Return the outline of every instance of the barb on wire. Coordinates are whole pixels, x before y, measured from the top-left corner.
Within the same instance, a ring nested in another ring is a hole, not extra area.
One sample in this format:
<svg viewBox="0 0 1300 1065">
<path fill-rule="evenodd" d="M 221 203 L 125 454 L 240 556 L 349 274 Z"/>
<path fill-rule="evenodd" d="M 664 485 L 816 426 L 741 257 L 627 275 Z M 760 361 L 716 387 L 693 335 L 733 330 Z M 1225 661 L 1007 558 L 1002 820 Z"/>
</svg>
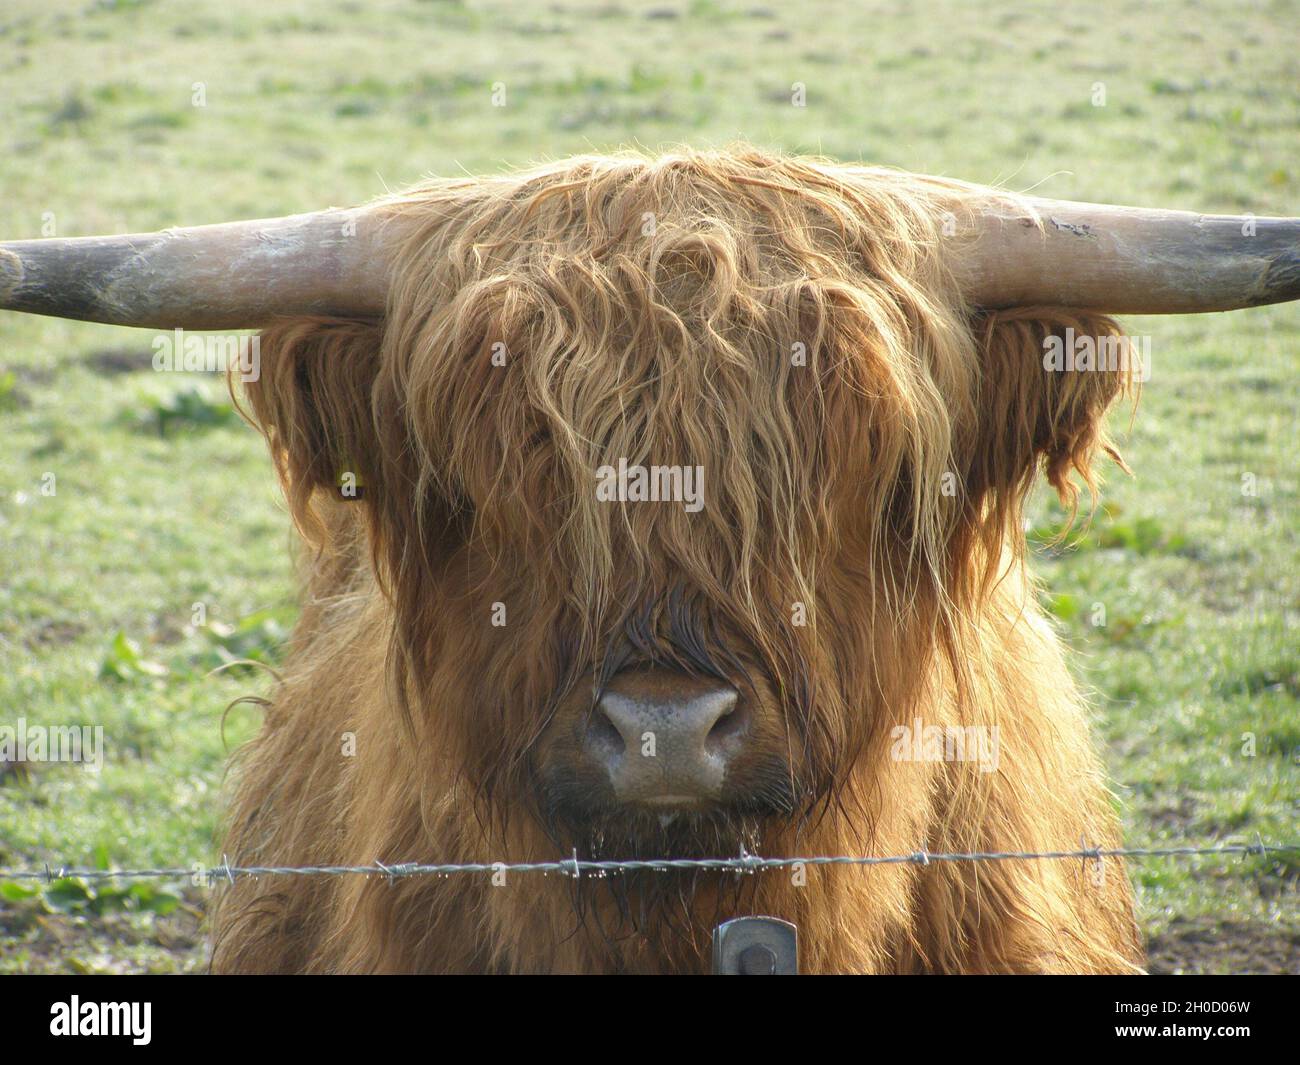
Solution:
<svg viewBox="0 0 1300 1065">
<path fill-rule="evenodd" d="M 1087 848 L 1080 850 L 1036 852 L 977 852 L 937 853 L 924 851 L 894 856 L 821 856 L 764 858 L 742 851 L 739 857 L 708 859 L 579 860 L 575 849 L 572 859 L 530 863 L 388 864 L 377 861 L 364 866 L 232 866 L 224 854 L 221 865 L 201 870 L 210 885 L 223 879 L 233 885 L 238 877 L 291 876 L 375 875 L 390 879 L 421 875 L 446 876 L 481 873 L 557 873 L 577 878 L 584 873 L 611 875 L 640 871 L 711 870 L 747 873 L 800 866 L 917 864 L 926 865 L 935 862 L 964 862 L 1122 858 L 1187 858 L 1212 855 L 1236 855 L 1300 854 L 1300 843 L 1266 844 L 1257 837 L 1256 843 L 1169 847 L 1121 848 Z M 0 869 L 0 881 L 52 881 L 72 877 L 90 880 L 129 879 L 178 879 L 195 877 L 197 867 L 137 869 L 84 869 L 61 866 L 55 871 L 46 863 L 43 869 Z"/>
</svg>

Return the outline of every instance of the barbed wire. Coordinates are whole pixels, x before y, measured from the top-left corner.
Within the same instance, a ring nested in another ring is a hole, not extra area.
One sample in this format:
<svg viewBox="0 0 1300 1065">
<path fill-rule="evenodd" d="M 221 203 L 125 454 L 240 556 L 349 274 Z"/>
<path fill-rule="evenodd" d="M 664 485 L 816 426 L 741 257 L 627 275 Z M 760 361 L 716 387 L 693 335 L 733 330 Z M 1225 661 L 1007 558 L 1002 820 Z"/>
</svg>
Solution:
<svg viewBox="0 0 1300 1065">
<path fill-rule="evenodd" d="M 1300 843 L 1266 844 L 1257 837 L 1256 843 L 1166 847 L 1108 848 L 1083 846 L 1075 850 L 1037 852 L 1019 851 L 991 852 L 920 852 L 888 856 L 819 856 L 766 858 L 744 852 L 733 858 L 604 860 L 578 859 L 576 849 L 571 859 L 518 863 L 499 862 L 426 864 L 414 863 L 388 864 L 376 861 L 369 865 L 259 866 L 232 866 L 225 858 L 220 865 L 143 869 L 89 869 L 45 864 L 42 869 L 0 869 L 0 881 L 42 881 L 49 883 L 70 878 L 89 880 L 206 878 L 209 884 L 224 881 L 232 884 L 241 877 L 363 875 L 396 878 L 425 875 L 444 876 L 492 873 L 558 873 L 574 877 L 592 874 L 603 876 L 642 871 L 707 870 L 748 873 L 799 866 L 859 866 L 1026 860 L 1061 860 L 1102 861 L 1107 858 L 1188 858 L 1215 855 L 1300 855 Z"/>
</svg>

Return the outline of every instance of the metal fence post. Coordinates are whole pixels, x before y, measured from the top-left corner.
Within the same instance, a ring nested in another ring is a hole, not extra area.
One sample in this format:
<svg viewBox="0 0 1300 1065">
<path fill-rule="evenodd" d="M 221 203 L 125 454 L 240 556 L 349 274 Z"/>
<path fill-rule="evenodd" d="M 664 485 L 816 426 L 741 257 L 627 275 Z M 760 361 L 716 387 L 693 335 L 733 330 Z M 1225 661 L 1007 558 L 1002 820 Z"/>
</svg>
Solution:
<svg viewBox="0 0 1300 1065">
<path fill-rule="evenodd" d="M 718 926 L 713 932 L 713 958 L 712 973 L 716 975 L 796 975 L 798 971 L 797 950 L 797 929 L 794 924 L 768 916 L 752 916 L 730 920 Z"/>
</svg>

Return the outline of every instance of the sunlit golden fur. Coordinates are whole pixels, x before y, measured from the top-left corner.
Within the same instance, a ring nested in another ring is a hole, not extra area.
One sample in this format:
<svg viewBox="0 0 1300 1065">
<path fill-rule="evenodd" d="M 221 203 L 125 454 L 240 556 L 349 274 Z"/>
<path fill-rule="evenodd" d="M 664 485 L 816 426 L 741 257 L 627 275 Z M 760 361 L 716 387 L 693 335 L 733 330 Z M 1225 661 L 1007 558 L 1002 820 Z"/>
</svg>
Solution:
<svg viewBox="0 0 1300 1065">
<path fill-rule="evenodd" d="M 1047 334 L 1113 335 L 1110 319 L 1044 307 L 989 314 L 964 306 L 945 265 L 961 248 L 970 203 L 962 186 L 890 171 L 735 150 L 576 159 L 503 178 L 432 181 L 390 200 L 397 265 L 384 322 L 287 320 L 262 335 L 262 375 L 246 398 L 278 461 L 294 517 L 307 539 L 304 611 L 259 736 L 238 757 L 225 854 L 238 865 L 531 861 L 570 857 L 651 857 L 744 847 L 767 856 L 1066 849 L 1118 843 L 1115 813 L 1087 732 L 1086 713 L 1023 563 L 1022 503 L 1039 471 L 1072 504 L 1075 474 L 1090 488 L 1107 408 L 1129 385 L 1124 371 L 1055 373 L 1042 368 Z M 1142 962 L 1125 870 L 1111 859 L 1102 872 L 1077 861 L 808 868 L 803 886 L 788 872 L 589 878 L 513 874 L 499 887 L 486 876 L 258 878 L 228 887 L 214 917 L 214 968 L 221 971 L 700 971 L 717 920 L 764 912 L 798 924 L 803 972 L 1129 972 Z M 567 700 L 588 698 L 621 647 L 690 669 L 713 669 L 773 702 L 786 726 L 793 810 L 783 818 L 716 820 L 675 835 L 597 838 L 551 821 L 534 785 L 547 722 Z M 706 507 L 596 501 L 594 470 L 617 461 L 704 465 Z M 891 758 L 891 728 L 912 723 L 998 727 L 999 767 Z M 334 486 L 340 470 L 359 473 L 365 497 L 343 501 Z"/>
</svg>

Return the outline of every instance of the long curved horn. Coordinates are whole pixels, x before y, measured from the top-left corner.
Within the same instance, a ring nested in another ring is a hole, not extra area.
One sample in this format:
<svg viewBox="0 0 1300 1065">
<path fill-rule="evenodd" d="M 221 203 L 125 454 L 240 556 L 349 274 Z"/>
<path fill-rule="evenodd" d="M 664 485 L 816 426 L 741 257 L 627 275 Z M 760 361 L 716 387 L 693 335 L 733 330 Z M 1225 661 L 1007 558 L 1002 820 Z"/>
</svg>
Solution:
<svg viewBox="0 0 1300 1065">
<path fill-rule="evenodd" d="M 113 324 L 200 329 L 253 327 L 279 315 L 320 314 L 373 316 L 383 312 L 388 280 L 383 215 L 372 206 L 137 235 L 22 241 L 0 244 L 0 308 Z M 1023 305 L 1055 305 L 1117 313 L 1186 313 L 1225 310 L 1300 299 L 1300 219 L 1218 216 L 1012 196 L 968 185 L 976 239 L 948 249 L 959 285 L 970 304 L 994 309 Z"/>
<path fill-rule="evenodd" d="M 283 217 L 107 237 L 57 238 L 0 243 L 0 308 L 95 322 L 162 328 L 216 329 L 253 327 L 279 315 L 310 314 L 373 316 L 384 311 L 388 274 L 383 248 L 381 215 L 371 207 L 327 210 Z"/>
<path fill-rule="evenodd" d="M 972 208 L 977 238 L 958 252 L 952 265 L 968 302 L 988 309 L 1032 305 L 1075 307 L 1111 313 L 1187 313 L 1229 310 L 1300 299 L 1300 218 L 1205 215 L 1189 212 L 1125 207 L 1025 197 L 996 198 L 997 194 Z"/>
</svg>

